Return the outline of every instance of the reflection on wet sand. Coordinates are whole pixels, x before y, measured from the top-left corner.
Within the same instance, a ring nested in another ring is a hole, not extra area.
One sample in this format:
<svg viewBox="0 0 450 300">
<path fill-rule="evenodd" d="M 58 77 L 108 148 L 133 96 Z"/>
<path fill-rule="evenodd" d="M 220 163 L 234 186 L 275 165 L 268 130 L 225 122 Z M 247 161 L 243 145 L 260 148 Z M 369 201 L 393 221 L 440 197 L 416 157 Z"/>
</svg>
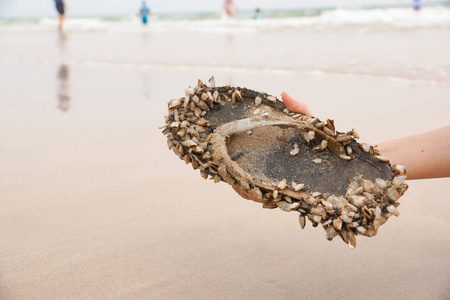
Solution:
<svg viewBox="0 0 450 300">
<path fill-rule="evenodd" d="M 70 109 L 70 101 L 71 99 L 69 93 L 69 67 L 68 65 L 64 63 L 60 65 L 57 77 L 58 81 L 57 88 L 57 93 L 58 107 L 61 111 L 66 112 Z"/>
<path fill-rule="evenodd" d="M 58 109 L 66 113 L 70 108 L 70 103 L 71 99 L 69 91 L 69 78 L 70 72 L 68 64 L 66 62 L 66 49 L 67 37 L 65 33 L 61 31 L 59 34 L 58 44 L 60 51 L 60 61 L 59 69 L 57 75 L 57 93 Z"/>
</svg>

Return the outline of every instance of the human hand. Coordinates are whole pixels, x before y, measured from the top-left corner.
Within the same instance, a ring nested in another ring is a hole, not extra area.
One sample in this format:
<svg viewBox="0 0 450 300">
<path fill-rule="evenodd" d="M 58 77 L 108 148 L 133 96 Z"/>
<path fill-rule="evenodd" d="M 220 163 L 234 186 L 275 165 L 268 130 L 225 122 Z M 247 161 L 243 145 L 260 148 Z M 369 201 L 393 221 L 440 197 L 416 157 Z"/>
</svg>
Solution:
<svg viewBox="0 0 450 300">
<path fill-rule="evenodd" d="M 283 102 L 287 109 L 293 112 L 300 113 L 310 116 L 312 116 L 312 114 L 307 105 L 301 102 L 294 99 L 293 97 L 286 93 L 282 93 L 282 98 Z M 241 189 L 241 187 L 237 184 L 233 184 L 233 188 L 239 195 L 245 199 L 254 201 L 259 203 L 263 202 L 251 195 L 247 192 Z"/>
<path fill-rule="evenodd" d="M 288 94 L 284 92 L 282 95 L 282 99 L 286 108 L 292 112 L 302 113 L 303 114 L 310 116 L 312 116 L 312 113 L 307 106 L 307 105 L 299 101 L 294 99 L 293 97 Z"/>
</svg>

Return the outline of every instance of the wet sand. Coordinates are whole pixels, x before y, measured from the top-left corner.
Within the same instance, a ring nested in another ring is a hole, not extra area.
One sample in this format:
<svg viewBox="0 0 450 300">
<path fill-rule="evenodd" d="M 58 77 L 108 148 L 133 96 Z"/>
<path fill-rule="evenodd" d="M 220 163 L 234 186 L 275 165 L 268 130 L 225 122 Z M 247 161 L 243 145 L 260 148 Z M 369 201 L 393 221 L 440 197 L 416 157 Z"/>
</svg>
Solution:
<svg viewBox="0 0 450 300">
<path fill-rule="evenodd" d="M 65 35 L 61 36 L 49 31 L 40 32 L 0 31 L 0 61 L 5 60 L 30 61 L 48 63 L 58 63 L 63 60 L 78 64 L 94 66 L 101 65 L 111 65 L 140 68 L 157 68 L 164 67 L 177 70 L 197 70 L 203 67 L 234 72 L 241 69 L 252 70 L 256 73 L 285 74 L 326 74 L 334 76 L 345 76 L 349 74 L 378 79 L 389 78 L 432 83 L 450 88 L 450 45 L 447 28 L 407 30 L 377 30 L 365 32 L 351 29 L 259 32 L 254 34 L 238 33 L 164 32 L 153 31 L 149 26 L 149 31 L 133 32 L 108 32 L 96 31 L 86 32 L 68 31 Z"/>
<path fill-rule="evenodd" d="M 322 229 L 308 226 L 302 231 L 299 227 L 296 214 L 262 209 L 260 205 L 240 198 L 228 185 L 205 180 L 167 149 L 165 139 L 157 128 L 163 121 L 167 99 L 182 96 L 185 86 L 214 73 L 219 84 L 235 84 L 276 94 L 286 91 L 308 103 L 312 111 L 321 118 L 334 117 L 338 129 L 346 130 L 355 127 L 364 141 L 377 142 L 448 125 L 449 88 L 360 79 L 292 76 L 217 71 L 213 68 L 194 71 L 151 70 L 122 67 L 91 67 L 72 64 L 64 66 L 53 63 L 0 63 L 2 86 L 0 93 L 0 208 L 0 298 L 5 299 L 324 299 L 336 298 L 359 299 L 447 299 L 450 295 L 450 198 L 447 193 L 448 179 L 409 181 L 410 189 L 401 200 L 400 217 L 390 219 L 374 238 L 359 237 L 357 249 L 351 249 L 338 239 L 328 242 Z"/>
</svg>

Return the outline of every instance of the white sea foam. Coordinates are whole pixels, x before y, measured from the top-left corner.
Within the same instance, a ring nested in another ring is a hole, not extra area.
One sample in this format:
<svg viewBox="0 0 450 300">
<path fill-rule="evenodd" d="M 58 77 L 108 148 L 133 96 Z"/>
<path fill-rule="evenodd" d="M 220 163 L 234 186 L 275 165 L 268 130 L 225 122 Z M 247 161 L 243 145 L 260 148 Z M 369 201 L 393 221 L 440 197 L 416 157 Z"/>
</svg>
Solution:
<svg viewBox="0 0 450 300">
<path fill-rule="evenodd" d="M 219 33 L 241 33 L 316 30 L 326 31 L 331 30 L 355 30 L 404 29 L 427 28 L 443 28 L 450 27 L 450 7 L 444 6 L 426 7 L 419 11 L 415 11 L 410 8 L 346 9 L 325 10 L 314 16 L 290 14 L 287 18 L 273 13 L 271 17 L 254 20 L 247 18 L 238 18 L 234 20 L 219 17 L 201 18 L 192 17 L 188 18 L 172 19 L 154 17 L 147 27 L 142 26 L 137 16 L 132 16 L 114 19 L 90 18 L 68 18 L 65 28 L 70 31 L 139 32 L 143 31 L 164 32 L 196 32 Z M 57 18 L 45 18 L 35 21 L 6 21 L 0 22 L 0 31 L 42 31 L 53 30 L 57 25 Z"/>
</svg>

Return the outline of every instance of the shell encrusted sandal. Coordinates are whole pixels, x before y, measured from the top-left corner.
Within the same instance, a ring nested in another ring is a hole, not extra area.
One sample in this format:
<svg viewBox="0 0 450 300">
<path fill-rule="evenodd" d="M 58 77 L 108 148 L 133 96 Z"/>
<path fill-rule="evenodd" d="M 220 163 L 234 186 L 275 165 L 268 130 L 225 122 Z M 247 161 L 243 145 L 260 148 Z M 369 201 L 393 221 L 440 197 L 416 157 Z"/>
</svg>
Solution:
<svg viewBox="0 0 450 300">
<path fill-rule="evenodd" d="M 282 102 L 276 97 L 244 88 L 227 86 L 217 87 L 213 76 L 208 82 L 198 81 L 198 85 L 187 89 L 184 97 L 170 100 L 163 133 L 168 137 L 168 147 L 187 164 L 191 163 L 194 170 L 199 168 L 202 178 L 236 184 L 261 202 L 264 208 L 279 208 L 284 211 L 298 211 L 301 229 L 310 220 L 315 227 L 321 224 L 326 232 L 326 238 L 330 240 L 339 235 L 349 246 L 356 247 L 356 235 L 375 236 L 379 227 L 393 215 L 398 216 L 399 198 L 407 191 L 405 167 L 398 165 L 391 165 L 388 158 L 378 152 L 375 145 L 357 142 L 358 134 L 354 129 L 345 133 L 336 131 L 333 120 L 322 121 L 316 118 L 288 111 Z"/>
</svg>

